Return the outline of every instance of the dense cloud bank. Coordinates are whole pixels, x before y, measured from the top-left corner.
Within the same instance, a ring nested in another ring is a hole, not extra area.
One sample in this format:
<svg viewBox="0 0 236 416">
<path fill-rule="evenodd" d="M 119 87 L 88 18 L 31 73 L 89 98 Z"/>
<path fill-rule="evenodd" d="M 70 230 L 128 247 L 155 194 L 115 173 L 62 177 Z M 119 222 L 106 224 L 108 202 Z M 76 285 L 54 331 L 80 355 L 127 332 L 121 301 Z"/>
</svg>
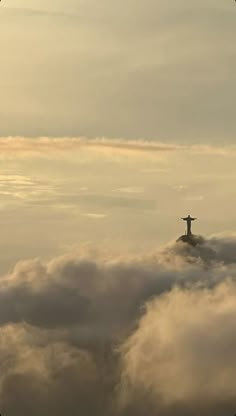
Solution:
<svg viewBox="0 0 236 416">
<path fill-rule="evenodd" d="M 194 247 L 181 243 L 172 243 L 160 251 L 137 257 L 123 258 L 92 258 L 88 256 L 63 256 L 44 263 L 37 259 L 18 263 L 10 275 L 2 277 L 0 288 L 0 404 L 5 415 L 62 415 L 105 416 L 112 415 L 133 416 L 148 414 L 152 416 L 157 415 L 184 414 L 223 415 L 235 412 L 236 370 L 236 236 L 207 238 L 202 245 Z"/>
</svg>

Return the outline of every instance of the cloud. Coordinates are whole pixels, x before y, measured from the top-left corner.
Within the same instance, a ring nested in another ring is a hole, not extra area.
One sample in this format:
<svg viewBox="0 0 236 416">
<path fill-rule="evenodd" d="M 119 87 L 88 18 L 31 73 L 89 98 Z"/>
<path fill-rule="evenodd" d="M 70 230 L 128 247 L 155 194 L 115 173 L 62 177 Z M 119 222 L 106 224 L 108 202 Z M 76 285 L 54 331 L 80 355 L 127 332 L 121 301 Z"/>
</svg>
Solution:
<svg viewBox="0 0 236 416">
<path fill-rule="evenodd" d="M 233 403 L 235 395 L 236 384 L 234 363 L 236 358 L 235 347 L 236 335 L 236 283 L 231 281 L 226 281 L 212 290 L 188 290 L 176 289 L 147 304 L 145 316 L 141 319 L 138 328 L 123 346 L 124 359 L 123 381 L 122 388 L 127 401 L 134 400 L 141 390 L 143 396 L 150 395 L 150 401 L 156 402 L 156 409 L 172 409 L 172 406 L 178 404 L 184 413 L 184 407 L 188 408 L 200 402 L 204 404 L 206 409 L 211 407 L 213 411 L 216 404 Z"/>
<path fill-rule="evenodd" d="M 80 410 L 84 414 L 94 414 L 95 409 L 101 412 L 101 398 L 103 394 L 103 389 L 98 380 L 99 372 L 95 360 L 89 352 L 62 341 L 46 341 L 46 335 L 22 324 L 21 326 L 7 326 L 1 329 L 1 340 L 0 351 L 2 367 L 0 380 L 1 392 L 1 405 L 6 414 L 40 415 L 43 411 L 45 415 L 55 414 L 62 415 L 66 413 L 75 414 Z"/>
<path fill-rule="evenodd" d="M 66 18 L 73 19 L 77 19 L 80 17 L 79 14 L 71 12 L 71 13 L 65 11 L 55 10 L 50 10 L 33 8 L 15 7 L 9 7 L 5 5 L 5 6 L 2 7 L 2 13 L 8 15 L 25 17 L 34 18 L 40 17 L 39 18 L 47 17 L 60 18 L 64 19 Z"/>
<path fill-rule="evenodd" d="M 190 157 L 189 155 L 197 157 L 199 156 L 230 157 L 235 157 L 236 153 L 236 147 L 232 145 L 225 146 L 195 145 L 167 144 L 160 141 L 146 140 L 141 139 L 137 140 L 128 140 L 124 138 L 112 139 L 99 137 L 95 138 L 77 137 L 37 137 L 33 138 L 17 136 L 11 137 L 0 137 L 0 156 L 3 160 L 6 157 L 14 158 L 23 157 L 40 157 L 45 159 L 58 158 L 65 158 L 68 154 L 72 155 L 74 151 L 90 150 L 91 154 L 97 152 L 110 156 L 112 154 L 115 158 L 119 155 L 126 155 L 130 157 L 135 156 L 140 156 L 144 153 L 147 155 L 160 155 L 163 159 L 168 156 L 177 155 Z M 143 168 L 142 172 L 147 173 L 165 173 L 169 171 L 166 167 Z M 139 189 L 136 187 L 130 187 L 130 189 Z"/>
<path fill-rule="evenodd" d="M 201 413 L 205 416 L 211 415 L 213 411 L 218 415 L 225 409 L 233 411 L 235 386 L 236 280 L 236 239 L 234 235 L 208 237 L 201 245 L 193 247 L 180 243 L 171 243 L 159 251 L 136 256 L 116 257 L 111 255 L 75 254 L 60 256 L 44 262 L 39 259 L 18 262 L 13 270 L 1 278 L 0 285 L 0 390 L 2 410 L 5 414 L 39 415 L 43 408 L 45 414 L 64 414 L 77 415 L 79 408 L 83 415 L 128 416 L 143 415 L 146 409 L 151 416 L 158 414 L 168 416 L 175 411 L 179 415 L 196 414 L 195 407 L 200 402 Z"/>
<path fill-rule="evenodd" d="M 117 192 L 126 193 L 134 194 L 138 193 L 136 194 L 142 193 L 144 192 L 144 188 L 142 187 L 136 187 L 128 186 L 130 187 L 125 187 L 114 189 L 113 192 Z"/>
<path fill-rule="evenodd" d="M 190 196 L 187 196 L 185 199 L 188 201 L 201 201 L 205 198 L 204 197 L 203 195 L 194 195 Z"/>
<path fill-rule="evenodd" d="M 128 141 L 124 139 L 114 139 L 98 138 L 90 139 L 82 137 L 72 138 L 53 138 L 41 137 L 37 138 L 15 137 L 0 137 L 0 155 L 8 154 L 21 155 L 30 154 L 28 155 L 41 154 L 45 155 L 45 151 L 51 151 L 57 154 L 63 152 L 86 147 L 88 148 L 101 149 L 121 150 L 130 152 L 134 151 L 169 152 L 179 149 L 179 146 L 170 144 L 169 145 L 158 142 L 143 140 L 138 140 Z"/>
<path fill-rule="evenodd" d="M 89 213 L 83 213 L 82 215 L 89 218 L 96 219 L 102 219 L 107 217 L 108 215 L 109 214 L 101 213 L 91 213 L 87 212 Z"/>
<path fill-rule="evenodd" d="M 0 175 L 0 186 L 10 185 L 23 186 L 34 185 L 34 182 L 29 178 L 25 176 L 19 175 L 14 175 L 8 174 L 10 175 Z"/>
</svg>

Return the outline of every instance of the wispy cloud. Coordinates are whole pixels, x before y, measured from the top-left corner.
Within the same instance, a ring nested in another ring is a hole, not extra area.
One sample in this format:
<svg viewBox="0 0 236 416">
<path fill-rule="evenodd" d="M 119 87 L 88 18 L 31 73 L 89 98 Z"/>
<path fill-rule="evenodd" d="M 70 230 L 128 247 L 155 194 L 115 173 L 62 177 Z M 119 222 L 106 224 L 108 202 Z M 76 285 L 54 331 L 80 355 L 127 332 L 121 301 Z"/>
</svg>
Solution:
<svg viewBox="0 0 236 416">
<path fill-rule="evenodd" d="M 82 215 L 89 218 L 94 219 L 102 219 L 107 217 L 109 215 L 104 213 L 86 212 L 88 213 L 84 213 L 80 214 Z"/>
<path fill-rule="evenodd" d="M 195 145 L 191 146 L 176 144 L 167 144 L 159 141 L 137 140 L 116 139 L 102 138 L 93 138 L 91 139 L 83 137 L 63 137 L 59 138 L 43 137 L 36 138 L 16 137 L 0 137 L 0 155 L 8 154 L 15 155 L 27 155 L 42 154 L 47 158 L 47 152 L 65 152 L 70 150 L 83 148 L 117 150 L 131 152 L 171 153 L 180 151 L 184 153 L 186 152 L 190 152 L 194 154 L 218 155 L 227 156 L 236 154 L 236 145 L 224 146 L 213 146 Z M 146 169 L 145 172 L 165 172 L 168 170 L 161 168 L 150 168 L 151 170 Z"/>
<path fill-rule="evenodd" d="M 187 196 L 185 199 L 188 201 L 201 201 L 205 198 L 204 197 L 203 195 L 189 195 L 191 196 Z"/>
<path fill-rule="evenodd" d="M 130 194 L 140 194 L 144 192 L 144 188 L 142 187 L 133 187 L 129 186 L 131 187 L 125 187 L 114 189 L 113 192 L 127 193 Z"/>
<path fill-rule="evenodd" d="M 76 12 L 71 12 L 63 10 L 49 9 L 41 8 L 43 9 L 37 8 L 15 7 L 11 7 L 7 5 L 3 5 L 2 8 L 2 13 L 7 15 L 11 15 L 28 17 L 32 18 L 33 17 L 47 17 L 47 16 L 51 17 L 64 18 L 77 19 L 81 16 Z"/>
<path fill-rule="evenodd" d="M 166 152 L 170 152 L 178 149 L 180 147 L 176 145 L 169 145 L 162 143 L 150 141 L 140 140 L 128 141 L 124 139 L 114 139 L 98 138 L 90 139 L 81 137 L 75 138 L 50 138 L 46 137 L 36 138 L 12 137 L 8 137 L 4 138 L 0 138 L 0 154 L 11 153 L 19 154 L 24 153 L 28 154 L 43 153 L 47 151 L 58 152 L 71 150 L 85 147 L 107 149 L 117 149 L 129 151 L 143 151 Z"/>
</svg>

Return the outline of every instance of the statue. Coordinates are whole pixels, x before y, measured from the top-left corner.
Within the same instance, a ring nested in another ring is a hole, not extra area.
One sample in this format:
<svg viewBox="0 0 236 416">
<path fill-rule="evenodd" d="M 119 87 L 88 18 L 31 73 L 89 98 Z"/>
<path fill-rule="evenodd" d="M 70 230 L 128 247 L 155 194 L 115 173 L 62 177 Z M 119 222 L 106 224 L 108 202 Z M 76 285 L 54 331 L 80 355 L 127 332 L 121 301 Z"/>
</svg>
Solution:
<svg viewBox="0 0 236 416">
<path fill-rule="evenodd" d="M 190 237 L 192 235 L 191 228 L 192 221 L 196 220 L 198 218 L 192 218 L 189 214 L 187 217 L 181 218 L 183 220 L 187 222 L 187 236 Z"/>
<path fill-rule="evenodd" d="M 198 218 L 194 218 L 189 215 L 186 217 L 180 218 L 185 221 L 186 221 L 187 225 L 187 230 L 186 230 L 184 235 L 181 236 L 175 241 L 179 242 L 186 243 L 192 246 L 194 246 L 204 244 L 204 238 L 199 235 L 193 235 L 191 229 L 192 221 L 196 220 Z"/>
</svg>

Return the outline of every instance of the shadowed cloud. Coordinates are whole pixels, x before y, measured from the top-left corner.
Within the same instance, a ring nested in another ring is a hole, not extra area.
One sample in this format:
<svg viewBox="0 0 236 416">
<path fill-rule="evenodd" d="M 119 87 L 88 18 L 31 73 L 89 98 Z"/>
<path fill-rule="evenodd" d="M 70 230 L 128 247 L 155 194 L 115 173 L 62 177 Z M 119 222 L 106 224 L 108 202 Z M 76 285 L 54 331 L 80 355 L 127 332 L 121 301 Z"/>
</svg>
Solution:
<svg viewBox="0 0 236 416">
<path fill-rule="evenodd" d="M 194 247 L 181 243 L 172 243 L 158 251 L 141 256 L 125 257 L 121 258 L 83 255 L 67 255 L 55 258 L 46 263 L 38 259 L 18 263 L 10 274 L 2 277 L 0 285 L 0 352 L 1 370 L 0 381 L 2 405 L 5 413 L 30 415 L 37 414 L 43 407 L 46 415 L 53 413 L 76 415 L 80 409 L 84 416 L 97 415 L 142 415 L 145 409 L 152 415 L 170 416 L 174 410 L 177 415 L 195 414 L 196 402 L 201 401 L 201 413 L 205 416 L 211 415 L 213 411 L 218 415 L 223 408 L 232 410 L 235 390 L 235 363 L 236 303 L 236 243 L 235 236 L 207 238 L 202 245 Z"/>
</svg>

